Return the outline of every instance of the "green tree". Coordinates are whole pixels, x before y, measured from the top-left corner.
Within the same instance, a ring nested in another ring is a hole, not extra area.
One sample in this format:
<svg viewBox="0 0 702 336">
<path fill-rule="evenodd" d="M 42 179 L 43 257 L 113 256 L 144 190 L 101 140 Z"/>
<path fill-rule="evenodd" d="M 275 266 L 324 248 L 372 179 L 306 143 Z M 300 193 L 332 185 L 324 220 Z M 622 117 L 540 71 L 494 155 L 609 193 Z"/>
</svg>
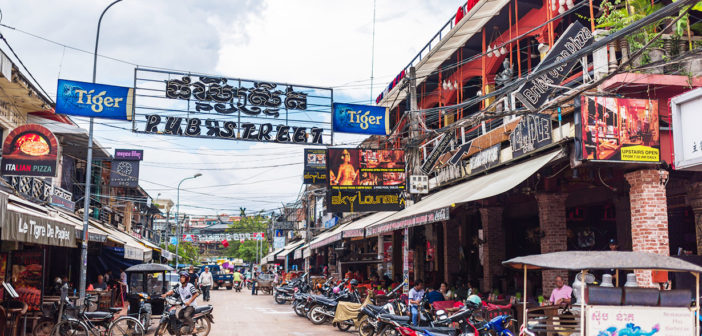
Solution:
<svg viewBox="0 0 702 336">
<path fill-rule="evenodd" d="M 199 263 L 199 248 L 193 244 L 189 242 L 180 242 L 178 250 L 179 250 L 179 263 L 188 264 L 194 265 Z M 175 253 L 176 249 L 176 245 L 167 244 L 167 250 L 172 253 Z M 165 246 L 162 244 L 162 248 Z"/>
</svg>

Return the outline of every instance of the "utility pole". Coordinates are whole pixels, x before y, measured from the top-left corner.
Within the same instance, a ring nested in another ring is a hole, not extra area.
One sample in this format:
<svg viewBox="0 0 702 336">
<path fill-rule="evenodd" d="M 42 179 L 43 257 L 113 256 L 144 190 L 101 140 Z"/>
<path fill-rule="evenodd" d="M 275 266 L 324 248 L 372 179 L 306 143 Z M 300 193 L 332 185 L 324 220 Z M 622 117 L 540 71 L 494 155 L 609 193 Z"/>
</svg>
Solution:
<svg viewBox="0 0 702 336">
<path fill-rule="evenodd" d="M 409 72 L 409 102 L 410 106 L 409 115 L 409 123 L 410 133 L 407 142 L 407 155 L 410 166 L 410 175 L 422 175 L 421 166 L 421 162 L 418 143 L 413 143 L 414 139 L 419 139 L 420 135 L 419 128 L 419 116 L 416 89 L 416 72 L 414 67 L 410 67 Z M 402 246 L 403 266 L 403 292 L 406 293 L 409 291 L 409 228 L 404 228 L 403 233 L 404 237 Z M 417 203 L 420 199 L 420 195 L 409 195 Z"/>
</svg>

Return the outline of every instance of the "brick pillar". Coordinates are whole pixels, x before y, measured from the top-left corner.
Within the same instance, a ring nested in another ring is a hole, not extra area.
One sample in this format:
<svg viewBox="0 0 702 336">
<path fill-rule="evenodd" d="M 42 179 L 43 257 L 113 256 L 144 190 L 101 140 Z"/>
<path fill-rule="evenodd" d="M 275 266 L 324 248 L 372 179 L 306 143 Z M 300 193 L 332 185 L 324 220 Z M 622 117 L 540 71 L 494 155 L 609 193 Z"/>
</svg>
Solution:
<svg viewBox="0 0 702 336">
<path fill-rule="evenodd" d="M 495 278 L 503 274 L 503 267 L 501 262 L 505 260 L 505 239 L 502 219 L 503 207 L 488 207 L 479 209 L 481 217 L 481 221 L 483 230 L 484 243 L 483 248 L 483 286 L 482 291 L 487 292 L 493 289 L 493 283 Z"/>
<path fill-rule="evenodd" d="M 669 256 L 668 220 L 666 190 L 664 184 L 660 181 L 668 178 L 668 171 L 648 169 L 631 172 L 624 175 L 630 187 L 632 246 L 633 251 L 649 252 Z M 651 277 L 651 272 L 647 270 L 635 270 L 638 286 L 647 287 L 654 287 Z"/>
<path fill-rule="evenodd" d="M 693 211 L 694 215 L 694 220 L 696 232 L 697 252 L 698 255 L 702 255 L 702 182 L 698 182 L 692 184 L 688 187 L 687 198 L 688 203 L 691 207 Z"/>
<path fill-rule="evenodd" d="M 568 194 L 564 193 L 545 193 L 536 195 L 541 232 L 544 237 L 541 240 L 541 253 L 546 253 L 563 251 L 567 250 L 566 208 L 565 203 Z M 568 283 L 567 272 L 560 270 L 544 270 L 542 273 L 542 288 L 544 297 L 548 298 L 555 285 L 554 278 L 559 275 Z"/>
</svg>

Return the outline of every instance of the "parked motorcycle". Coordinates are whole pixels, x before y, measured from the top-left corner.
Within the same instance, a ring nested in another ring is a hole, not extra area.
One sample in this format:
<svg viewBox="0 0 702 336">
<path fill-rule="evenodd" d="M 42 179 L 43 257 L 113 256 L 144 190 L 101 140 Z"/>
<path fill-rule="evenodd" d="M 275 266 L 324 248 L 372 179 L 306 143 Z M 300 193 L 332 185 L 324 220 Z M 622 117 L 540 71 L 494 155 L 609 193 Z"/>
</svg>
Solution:
<svg viewBox="0 0 702 336">
<path fill-rule="evenodd" d="M 290 283 L 275 287 L 274 290 L 274 299 L 276 303 L 280 304 L 284 304 L 294 299 L 293 295 L 296 289 L 304 283 L 307 273 L 304 274 L 304 275 L 290 282 Z"/>
<path fill-rule="evenodd" d="M 177 298 L 173 296 L 170 296 L 166 298 L 164 303 L 165 307 L 164 311 L 155 334 L 156 336 L 165 335 L 175 335 L 179 336 L 183 334 L 195 334 L 198 336 L 207 336 L 211 329 L 211 325 L 214 321 L 212 315 L 213 307 L 209 305 L 197 307 L 193 316 L 194 324 L 194 330 L 188 333 L 187 328 L 182 320 L 178 318 L 178 312 L 183 308 L 183 303 Z"/>
<path fill-rule="evenodd" d="M 514 333 L 509 329 L 512 324 L 515 320 L 509 315 L 501 315 L 495 317 L 481 327 L 476 330 L 480 332 L 480 336 L 494 335 L 490 332 L 493 331 L 495 336 L 514 336 Z"/>
<path fill-rule="evenodd" d="M 381 306 L 370 304 L 364 306 L 359 314 L 359 334 L 362 336 L 373 336 L 384 326 L 379 322 L 378 317 L 380 314 L 403 315 L 406 310 L 406 305 L 400 300 L 396 298 L 396 297 L 403 285 L 401 284 L 385 296 L 389 297 L 395 297 L 383 306 Z"/>
<path fill-rule="evenodd" d="M 334 293 L 339 295 L 333 298 L 319 297 L 315 297 L 315 302 L 308 316 L 310 320 L 313 324 L 318 325 L 325 323 L 334 318 L 338 302 L 345 301 L 360 303 L 360 297 L 356 290 L 351 291 L 347 289 L 340 290 L 349 281 L 345 280 L 334 289 Z"/>
</svg>

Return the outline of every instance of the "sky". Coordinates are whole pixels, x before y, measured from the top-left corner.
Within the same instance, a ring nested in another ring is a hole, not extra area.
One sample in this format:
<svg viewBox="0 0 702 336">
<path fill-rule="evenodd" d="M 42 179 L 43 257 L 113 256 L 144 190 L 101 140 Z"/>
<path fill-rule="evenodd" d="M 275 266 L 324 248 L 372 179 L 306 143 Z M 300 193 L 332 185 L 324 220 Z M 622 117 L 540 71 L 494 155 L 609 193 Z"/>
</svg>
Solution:
<svg viewBox="0 0 702 336">
<path fill-rule="evenodd" d="M 275 82 L 286 82 L 333 88 L 335 102 L 370 103 L 456 11 L 462 1 L 450 0 L 376 0 L 374 75 L 374 89 L 370 92 L 374 0 L 368 0 L 276 0 L 258 1 L 236 0 L 124 0 L 112 7 L 103 18 L 98 53 L 97 82 L 112 85 L 133 86 L 135 67 L 153 67 Z M 154 198 L 169 198 L 176 202 L 176 187 L 181 179 L 201 173 L 201 177 L 183 182 L 180 192 L 181 211 L 196 215 L 236 213 L 241 206 L 249 212 L 280 209 L 283 203 L 295 201 L 302 188 L 303 146 L 173 137 L 131 133 L 131 123 L 100 119 L 95 126 L 95 138 L 112 153 L 115 148 L 144 149 L 144 158 L 140 170 L 140 185 Z M 91 81 L 95 30 L 100 13 L 112 1 L 96 0 L 0 0 L 0 31 L 42 87 L 55 100 L 57 78 Z M 334 145 L 356 146 L 364 137 L 358 135 L 334 134 Z M 87 119 L 73 118 L 77 123 L 87 128 Z M 9 54 L 4 44 L 0 48 Z"/>
</svg>

